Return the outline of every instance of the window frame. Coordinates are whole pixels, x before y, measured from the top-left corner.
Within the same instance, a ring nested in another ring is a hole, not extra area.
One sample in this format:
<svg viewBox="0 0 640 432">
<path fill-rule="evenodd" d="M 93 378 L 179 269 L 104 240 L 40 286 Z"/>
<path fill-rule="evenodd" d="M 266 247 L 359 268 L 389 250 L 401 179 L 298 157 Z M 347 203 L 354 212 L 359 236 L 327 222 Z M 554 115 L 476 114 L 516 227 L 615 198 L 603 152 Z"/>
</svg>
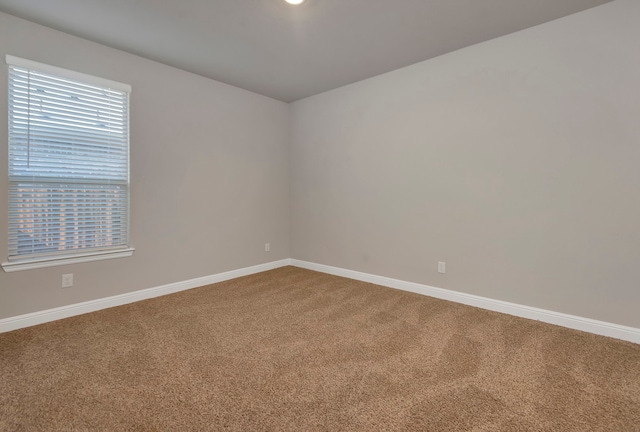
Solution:
<svg viewBox="0 0 640 432">
<path fill-rule="evenodd" d="M 118 82 L 33 61 L 12 56 L 6 54 L 6 69 L 8 74 L 10 66 L 18 67 L 56 76 L 65 79 L 77 82 L 125 92 L 127 96 L 126 101 L 127 110 L 126 115 L 126 145 L 127 149 L 126 154 L 127 197 L 126 204 L 126 244 L 114 248 L 96 249 L 78 249 L 74 251 L 53 253 L 49 254 L 45 253 L 36 257 L 20 258 L 20 256 L 11 257 L 1 264 L 5 272 L 9 272 L 72 264 L 99 260 L 128 257 L 132 255 L 135 249 L 130 245 L 130 218 L 131 214 L 130 201 L 131 186 L 130 175 L 130 102 L 131 86 Z M 7 131 L 7 154 L 10 150 L 9 138 L 10 126 Z M 7 108 L 11 105 L 10 95 L 7 93 Z M 7 202 L 7 211 L 10 211 L 9 202 Z M 6 80 L 9 87 L 9 73 Z"/>
</svg>

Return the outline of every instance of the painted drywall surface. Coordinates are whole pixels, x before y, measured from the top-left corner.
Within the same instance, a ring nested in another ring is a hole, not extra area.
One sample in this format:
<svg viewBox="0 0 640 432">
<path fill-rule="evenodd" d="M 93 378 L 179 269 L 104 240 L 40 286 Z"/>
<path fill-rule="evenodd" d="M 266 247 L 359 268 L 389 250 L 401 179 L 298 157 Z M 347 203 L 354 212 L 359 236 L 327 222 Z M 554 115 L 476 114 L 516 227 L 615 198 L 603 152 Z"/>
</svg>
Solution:
<svg viewBox="0 0 640 432">
<path fill-rule="evenodd" d="M 131 244 L 136 250 L 133 257 L 12 273 L 0 272 L 0 318 L 4 318 L 218 273 L 289 257 L 289 188 L 288 184 L 289 112 L 286 104 L 96 44 L 0 13 L 0 55 L 9 54 L 126 83 L 132 85 L 131 106 Z M 7 251 L 7 121 L 5 84 L 0 88 L 0 125 L 0 228 L 0 260 L 6 261 Z M 60 288 L 63 273 L 74 273 L 74 287 L 65 289 Z M 0 83 L 7 83 L 6 67 L 0 67 Z M 264 253 L 265 242 L 271 243 L 271 252 Z"/>
<path fill-rule="evenodd" d="M 292 153 L 291 158 L 292 258 L 390 277 L 619 324 L 640 327 L 640 168 L 640 1 L 620 0 L 606 5 L 297 102 L 292 105 Z M 447 262 L 447 274 L 437 274 L 437 261 Z"/>
</svg>

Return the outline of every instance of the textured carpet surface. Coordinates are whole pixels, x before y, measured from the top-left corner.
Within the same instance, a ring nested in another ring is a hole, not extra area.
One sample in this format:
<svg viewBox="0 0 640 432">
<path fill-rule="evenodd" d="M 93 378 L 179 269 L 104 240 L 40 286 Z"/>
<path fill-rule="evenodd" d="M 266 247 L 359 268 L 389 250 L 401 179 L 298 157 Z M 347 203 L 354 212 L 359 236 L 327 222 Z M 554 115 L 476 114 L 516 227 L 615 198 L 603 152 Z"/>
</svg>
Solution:
<svg viewBox="0 0 640 432">
<path fill-rule="evenodd" d="M 150 300 L 7 333 L 0 335 L 0 431 L 547 431 L 640 431 L 640 345 L 575 331 L 386 288 L 291 267 L 283 268 Z"/>
</svg>

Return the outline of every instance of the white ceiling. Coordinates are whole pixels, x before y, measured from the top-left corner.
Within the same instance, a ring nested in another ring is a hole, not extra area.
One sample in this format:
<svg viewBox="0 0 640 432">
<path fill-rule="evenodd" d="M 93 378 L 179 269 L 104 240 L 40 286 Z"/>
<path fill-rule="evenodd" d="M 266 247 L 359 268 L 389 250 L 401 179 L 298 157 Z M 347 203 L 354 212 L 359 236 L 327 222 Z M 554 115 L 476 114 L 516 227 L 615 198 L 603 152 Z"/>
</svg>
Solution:
<svg viewBox="0 0 640 432">
<path fill-rule="evenodd" d="M 364 79 L 477 43 L 536 25 L 605 3 L 611 0 L 308 0 L 300 6 L 287 5 L 283 0 L 0 0 L 0 10 L 69 33 L 283 101 L 289 102 Z"/>
</svg>

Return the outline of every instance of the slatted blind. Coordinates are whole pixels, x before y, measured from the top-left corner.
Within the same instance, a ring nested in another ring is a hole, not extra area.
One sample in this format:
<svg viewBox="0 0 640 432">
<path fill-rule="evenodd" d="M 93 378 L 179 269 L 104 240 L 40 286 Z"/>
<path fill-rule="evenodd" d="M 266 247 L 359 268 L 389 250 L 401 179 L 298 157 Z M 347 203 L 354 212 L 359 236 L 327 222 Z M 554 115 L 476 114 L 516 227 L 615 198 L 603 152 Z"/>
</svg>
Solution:
<svg viewBox="0 0 640 432">
<path fill-rule="evenodd" d="M 9 68 L 9 160 L 8 174 L 9 178 L 9 261 L 128 248 L 129 194 L 129 86 L 8 56 Z"/>
</svg>

